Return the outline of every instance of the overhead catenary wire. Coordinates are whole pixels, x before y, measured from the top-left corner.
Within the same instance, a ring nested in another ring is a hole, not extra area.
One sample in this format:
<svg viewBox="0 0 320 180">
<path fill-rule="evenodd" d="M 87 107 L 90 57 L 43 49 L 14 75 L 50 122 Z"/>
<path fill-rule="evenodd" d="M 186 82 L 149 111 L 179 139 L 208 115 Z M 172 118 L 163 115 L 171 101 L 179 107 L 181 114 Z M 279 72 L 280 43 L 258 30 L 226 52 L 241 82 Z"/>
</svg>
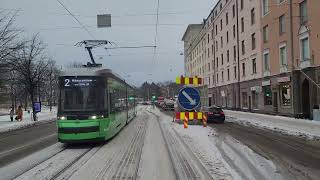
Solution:
<svg viewBox="0 0 320 180">
<path fill-rule="evenodd" d="M 94 39 L 96 39 L 93 34 L 89 31 L 85 25 L 81 23 L 77 17 L 59 0 L 56 0 L 69 14 L 73 17 L 84 30 Z"/>
<path fill-rule="evenodd" d="M 110 48 L 107 47 L 105 48 L 106 50 L 111 49 L 131 49 L 146 48 L 156 48 L 156 46 L 122 46 L 120 47 L 108 47 Z"/>
</svg>

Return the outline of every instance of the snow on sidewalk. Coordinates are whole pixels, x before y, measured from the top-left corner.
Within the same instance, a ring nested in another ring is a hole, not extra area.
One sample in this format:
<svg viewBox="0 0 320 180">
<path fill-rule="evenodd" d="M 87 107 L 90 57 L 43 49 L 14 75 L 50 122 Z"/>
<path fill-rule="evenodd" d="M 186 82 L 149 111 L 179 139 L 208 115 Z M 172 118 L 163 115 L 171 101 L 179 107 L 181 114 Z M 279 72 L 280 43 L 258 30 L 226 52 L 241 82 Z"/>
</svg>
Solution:
<svg viewBox="0 0 320 180">
<path fill-rule="evenodd" d="M 316 139 L 320 138 L 320 121 L 314 121 L 302 119 L 297 119 L 289 117 L 277 116 L 262 114 L 246 112 L 236 111 L 224 110 L 226 117 L 226 121 L 236 123 L 241 125 L 250 126 L 271 130 L 285 134 L 300 136 L 306 137 L 312 139 Z"/>
<path fill-rule="evenodd" d="M 43 111 L 39 113 L 38 114 L 38 121 L 32 121 L 31 118 L 31 114 L 30 114 L 26 111 L 23 112 L 23 120 L 20 122 L 19 122 L 14 119 L 14 120 L 12 123 L 9 115 L 1 116 L 0 117 L 0 133 L 8 132 L 11 131 L 15 130 L 32 126 L 43 123 L 55 121 L 57 112 L 55 108 L 54 107 L 50 113 L 50 110 L 46 108 L 45 108 L 41 110 Z M 15 114 L 14 117 L 16 116 Z"/>
</svg>

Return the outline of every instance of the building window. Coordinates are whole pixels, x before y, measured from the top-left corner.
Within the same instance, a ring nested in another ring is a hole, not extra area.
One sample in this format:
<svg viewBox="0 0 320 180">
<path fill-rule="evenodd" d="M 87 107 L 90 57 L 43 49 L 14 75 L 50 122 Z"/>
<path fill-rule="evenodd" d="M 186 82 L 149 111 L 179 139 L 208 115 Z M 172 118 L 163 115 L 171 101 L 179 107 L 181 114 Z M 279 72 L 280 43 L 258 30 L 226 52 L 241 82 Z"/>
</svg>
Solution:
<svg viewBox="0 0 320 180">
<path fill-rule="evenodd" d="M 235 5 L 232 6 L 233 18 L 235 17 Z"/>
<path fill-rule="evenodd" d="M 229 41 L 229 35 L 228 31 L 226 32 L 227 44 Z"/>
<path fill-rule="evenodd" d="M 241 20 L 241 32 L 244 32 L 244 17 L 242 17 Z"/>
<path fill-rule="evenodd" d="M 214 45 L 212 43 L 211 48 L 212 55 L 214 55 Z"/>
<path fill-rule="evenodd" d="M 245 71 L 246 71 L 245 67 L 245 63 L 243 61 L 242 66 L 242 75 L 244 78 L 246 74 Z"/>
<path fill-rule="evenodd" d="M 291 92 L 290 85 L 281 85 L 280 88 L 281 98 L 281 102 L 282 106 L 291 106 Z"/>
<path fill-rule="evenodd" d="M 211 39 L 213 39 L 214 33 L 214 29 L 212 29 L 211 32 Z M 213 25 L 213 27 L 214 27 L 214 26 Z"/>
<path fill-rule="evenodd" d="M 255 58 L 253 59 L 252 60 L 252 73 L 255 74 L 257 73 L 257 69 L 256 58 Z"/>
<path fill-rule="evenodd" d="M 279 34 L 281 34 L 285 32 L 285 15 L 283 15 L 279 17 Z"/>
<path fill-rule="evenodd" d="M 234 79 L 238 78 L 237 77 L 237 73 L 236 66 L 234 66 Z"/>
<path fill-rule="evenodd" d="M 210 71 L 210 63 L 208 63 L 208 71 Z"/>
<path fill-rule="evenodd" d="M 209 45 L 210 36 L 209 32 L 207 35 L 207 41 Z"/>
<path fill-rule="evenodd" d="M 219 64 L 219 60 L 217 56 L 216 61 L 216 65 L 218 69 Z"/>
<path fill-rule="evenodd" d="M 247 92 L 242 92 L 242 104 L 243 108 L 248 108 L 248 101 Z"/>
<path fill-rule="evenodd" d="M 221 18 L 220 23 L 220 30 L 222 31 L 223 20 Z"/>
<path fill-rule="evenodd" d="M 300 40 L 301 50 L 301 55 L 302 59 L 300 60 L 305 61 L 310 60 L 310 56 L 309 41 L 309 37 L 305 37 L 307 38 L 304 38 Z"/>
<path fill-rule="evenodd" d="M 245 42 L 244 39 L 241 43 L 242 47 L 242 55 L 246 54 L 245 53 Z"/>
<path fill-rule="evenodd" d="M 217 30 L 217 24 L 215 27 L 215 33 L 217 36 L 218 31 Z"/>
<path fill-rule="evenodd" d="M 230 54 L 229 56 L 229 50 L 227 50 L 227 62 L 229 62 L 230 58 L 229 59 Z"/>
<path fill-rule="evenodd" d="M 222 2 L 220 5 L 220 12 L 222 9 Z"/>
<path fill-rule="evenodd" d="M 251 25 L 255 24 L 255 8 L 252 8 L 251 11 Z"/>
<path fill-rule="evenodd" d="M 240 2 L 240 9 L 243 10 L 244 6 L 244 1 L 242 0 Z"/>
<path fill-rule="evenodd" d="M 237 54 L 236 47 L 237 46 L 233 46 L 234 57 L 234 61 L 236 61 Z"/>
<path fill-rule="evenodd" d="M 234 24 L 233 26 L 233 38 L 235 38 L 236 34 L 236 28 Z"/>
<path fill-rule="evenodd" d="M 223 37 L 221 35 L 220 39 L 221 41 L 221 48 L 223 48 Z"/>
<path fill-rule="evenodd" d="M 264 17 L 269 11 L 269 0 L 262 0 L 262 11 Z"/>
<path fill-rule="evenodd" d="M 207 55 L 208 53 L 208 58 L 210 58 L 210 49 L 208 47 Z"/>
<path fill-rule="evenodd" d="M 268 42 L 268 25 L 267 25 L 263 27 L 263 42 L 266 43 Z"/>
<path fill-rule="evenodd" d="M 264 99 L 264 105 L 272 105 L 272 95 L 271 86 L 265 86 L 263 87 Z"/>
<path fill-rule="evenodd" d="M 224 71 L 222 71 L 221 74 L 222 82 L 224 82 Z"/>
<path fill-rule="evenodd" d="M 218 51 L 218 41 L 216 41 L 216 45 L 215 48 L 216 46 L 216 51 Z"/>
<path fill-rule="evenodd" d="M 227 69 L 227 81 L 231 80 L 230 79 L 230 71 L 231 70 Z"/>
<path fill-rule="evenodd" d="M 269 52 L 265 52 L 263 55 L 264 67 L 264 71 L 270 71 L 269 62 Z"/>
<path fill-rule="evenodd" d="M 228 13 L 226 13 L 226 25 L 228 25 Z"/>
<path fill-rule="evenodd" d="M 224 63 L 223 54 L 221 54 L 221 65 L 225 64 Z"/>
<path fill-rule="evenodd" d="M 300 8 L 300 22 L 301 24 L 305 24 L 308 20 L 307 4 L 307 0 L 305 0 L 299 4 Z"/>
<path fill-rule="evenodd" d="M 251 41 L 252 39 L 251 43 L 252 41 L 252 49 L 253 51 L 256 47 L 256 41 L 255 34 L 254 32 L 251 36 Z"/>
<path fill-rule="evenodd" d="M 217 72 L 217 74 L 216 77 L 217 75 L 216 79 L 217 83 L 216 81 L 217 85 L 219 82 L 219 74 Z"/>
<path fill-rule="evenodd" d="M 287 66 L 287 50 L 285 45 L 279 48 L 279 50 L 280 62 L 281 66 Z"/>
</svg>

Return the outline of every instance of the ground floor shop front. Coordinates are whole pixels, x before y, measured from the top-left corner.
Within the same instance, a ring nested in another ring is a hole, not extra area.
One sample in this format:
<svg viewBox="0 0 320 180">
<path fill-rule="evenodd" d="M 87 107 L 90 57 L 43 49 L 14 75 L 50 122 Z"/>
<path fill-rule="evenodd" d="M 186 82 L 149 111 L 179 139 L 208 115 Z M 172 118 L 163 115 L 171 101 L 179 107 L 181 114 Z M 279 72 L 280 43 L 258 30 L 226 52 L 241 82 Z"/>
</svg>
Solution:
<svg viewBox="0 0 320 180">
<path fill-rule="evenodd" d="M 216 105 L 228 109 L 238 110 L 271 114 L 308 118 L 313 119 L 313 109 L 319 108 L 320 100 L 320 67 L 313 67 L 295 71 L 292 73 L 283 73 L 278 75 L 237 83 L 230 84 L 225 86 L 216 87 L 208 89 L 208 105 Z"/>
</svg>

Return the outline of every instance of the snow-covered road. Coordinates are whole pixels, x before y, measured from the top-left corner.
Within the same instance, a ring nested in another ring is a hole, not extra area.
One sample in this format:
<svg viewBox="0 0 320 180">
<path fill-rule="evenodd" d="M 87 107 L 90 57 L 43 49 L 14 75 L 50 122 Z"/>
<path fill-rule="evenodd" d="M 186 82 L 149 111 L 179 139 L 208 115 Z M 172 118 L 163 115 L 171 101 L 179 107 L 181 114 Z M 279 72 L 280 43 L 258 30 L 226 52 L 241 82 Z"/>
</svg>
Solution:
<svg viewBox="0 0 320 180">
<path fill-rule="evenodd" d="M 74 179 L 79 180 L 86 179 L 128 179 L 151 180 L 164 179 L 168 180 L 175 179 L 183 180 L 188 179 L 201 179 L 205 180 L 216 179 L 264 179 L 268 180 L 287 179 L 292 179 L 283 172 L 276 162 L 261 155 L 254 150 L 225 132 L 221 131 L 214 127 L 190 126 L 185 130 L 182 125 L 171 122 L 173 118 L 160 111 L 149 106 L 138 106 L 138 116 L 115 137 L 106 143 L 98 145 L 72 146 L 68 146 L 58 143 L 6 166 L 0 169 L 1 179 L 28 179 L 32 180 L 43 179 Z"/>
</svg>

